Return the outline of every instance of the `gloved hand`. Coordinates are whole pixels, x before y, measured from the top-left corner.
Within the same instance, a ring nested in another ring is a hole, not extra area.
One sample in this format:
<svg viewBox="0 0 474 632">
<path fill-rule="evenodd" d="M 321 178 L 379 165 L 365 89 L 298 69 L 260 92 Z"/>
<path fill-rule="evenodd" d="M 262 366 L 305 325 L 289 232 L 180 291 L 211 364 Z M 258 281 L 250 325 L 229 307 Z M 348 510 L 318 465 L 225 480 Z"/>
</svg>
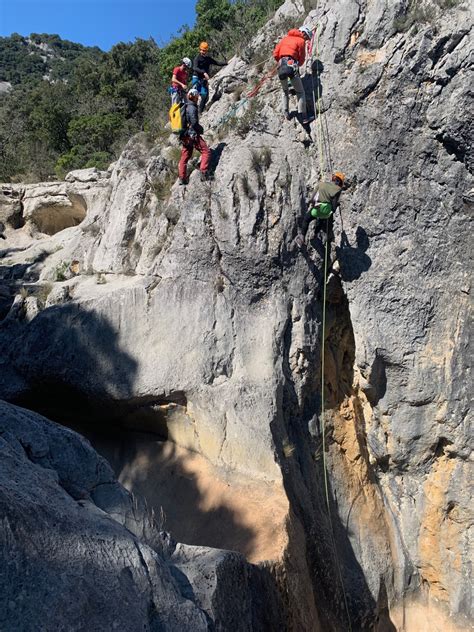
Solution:
<svg viewBox="0 0 474 632">
<path fill-rule="evenodd" d="M 202 135 L 204 131 L 204 129 L 199 123 L 197 126 L 197 133 L 200 135 Z"/>
</svg>

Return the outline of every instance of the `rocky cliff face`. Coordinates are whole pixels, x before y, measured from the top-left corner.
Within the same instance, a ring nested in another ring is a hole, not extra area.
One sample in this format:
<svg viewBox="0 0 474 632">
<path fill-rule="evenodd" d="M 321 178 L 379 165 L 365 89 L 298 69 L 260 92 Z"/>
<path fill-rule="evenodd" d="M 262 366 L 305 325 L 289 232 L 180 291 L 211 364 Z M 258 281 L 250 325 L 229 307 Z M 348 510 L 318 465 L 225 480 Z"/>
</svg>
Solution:
<svg viewBox="0 0 474 632">
<path fill-rule="evenodd" d="M 113 437 L 123 428 L 152 432 L 176 447 L 172 470 L 179 463 L 183 478 L 192 471 L 196 507 L 212 515 L 213 524 L 185 536 L 191 543 L 235 548 L 268 572 L 259 589 L 284 612 L 286 628 L 304 630 L 345 630 L 385 630 L 464 629 L 471 613 L 469 563 L 470 532 L 467 320 L 469 307 L 469 213 L 472 203 L 471 85 L 472 15 L 464 2 L 389 3 L 349 0 L 336 4 L 322 1 L 314 11 L 289 0 L 254 41 L 249 54 L 269 51 L 285 20 L 318 27 L 318 63 L 304 81 L 310 104 L 313 91 L 322 94 L 322 116 L 312 125 L 313 145 L 295 120 L 282 121 L 277 81 L 266 81 L 255 98 L 242 102 L 241 94 L 272 67 L 236 57 L 214 80 L 216 99 L 202 121 L 214 143 L 215 182 L 203 184 L 194 172 L 187 187 L 170 186 L 176 163 L 171 139 L 153 147 L 140 138 L 133 139 L 111 171 L 72 173 L 65 184 L 5 188 L 0 210 L 11 226 L 2 258 L 1 391 L 4 398 L 39 410 L 66 424 L 80 423 Z M 335 225 L 335 250 L 342 272 L 328 287 L 325 387 L 327 410 L 321 413 L 322 255 L 320 239 L 310 233 L 308 249 L 301 254 L 292 246 L 307 194 L 317 183 L 321 166 L 326 173 L 337 167 L 351 176 Z M 118 454 L 111 449 L 121 480 L 135 491 L 153 459 L 153 453 Z M 325 427 L 331 514 L 329 521 L 324 493 L 322 423 Z M 230 535 L 203 542 L 206 532 L 217 531 L 224 512 L 233 517 L 224 530 Z M 209 479 L 230 491 L 212 504 Z M 206 477 L 193 459 L 196 454 L 213 471 Z M 152 502 L 158 506 L 178 504 L 158 494 Z M 270 548 L 257 537 L 265 523 Z M 246 498 L 256 511 L 245 511 Z"/>
</svg>

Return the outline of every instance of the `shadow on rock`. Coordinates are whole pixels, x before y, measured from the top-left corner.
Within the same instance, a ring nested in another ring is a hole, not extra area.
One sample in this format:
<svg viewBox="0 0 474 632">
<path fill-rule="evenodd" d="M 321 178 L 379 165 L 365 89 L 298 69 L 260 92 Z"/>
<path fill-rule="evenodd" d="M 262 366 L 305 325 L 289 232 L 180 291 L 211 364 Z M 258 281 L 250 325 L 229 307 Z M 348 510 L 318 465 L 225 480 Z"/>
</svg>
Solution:
<svg viewBox="0 0 474 632">
<path fill-rule="evenodd" d="M 180 447 L 169 441 L 157 440 L 156 435 L 114 428 L 107 433 L 104 429 L 97 430 L 87 426 L 74 427 L 89 439 L 96 450 L 108 460 L 122 484 L 136 496 L 145 500 L 147 505 L 154 513 L 157 521 L 179 541 L 188 544 L 239 551 L 248 557 L 255 553 L 256 530 L 244 523 L 239 513 L 235 497 L 238 492 L 225 481 L 219 479 L 210 463 L 200 455 Z"/>
<path fill-rule="evenodd" d="M 383 621 L 383 630 L 394 632 L 395 628 L 389 618 L 385 583 L 381 582 L 378 599 L 373 596 L 363 568 L 358 558 L 351 529 L 355 520 L 349 520 L 355 500 L 349 508 L 346 517 L 340 503 L 342 482 L 334 464 L 325 466 L 325 460 L 332 459 L 334 452 L 331 448 L 338 439 L 337 416 L 341 406 L 353 393 L 355 350 L 355 342 L 347 299 L 345 295 L 337 305 L 328 305 L 325 350 L 326 361 L 324 379 L 326 410 L 329 415 L 325 421 L 326 437 L 324 447 L 322 442 L 321 381 L 320 370 L 316 369 L 312 380 L 308 384 L 301 403 L 295 388 L 288 352 L 291 347 L 292 321 L 288 321 L 284 347 L 286 351 L 284 362 L 285 381 L 282 411 L 289 443 L 296 458 L 286 458 L 283 449 L 280 458 L 283 465 L 284 482 L 291 505 L 307 536 L 305 541 L 306 561 L 315 594 L 320 596 L 316 603 L 322 629 L 335 632 L 351 628 L 355 630 L 370 630 L 376 621 Z M 355 432 L 361 458 L 366 458 L 365 431 Z M 320 303 L 314 302 L 310 308 L 314 313 L 308 313 L 308 320 L 321 322 Z M 316 346 L 313 360 L 317 366 L 321 363 L 320 350 Z M 275 445 L 282 445 L 274 426 Z M 363 418 L 355 421 L 363 425 Z M 327 483 L 328 503 L 326 497 L 326 479 Z M 327 455 L 323 460 L 323 449 Z"/>
<path fill-rule="evenodd" d="M 323 87 L 321 81 L 321 74 L 324 70 L 324 66 L 321 61 L 315 59 L 312 64 L 311 73 L 307 73 L 302 79 L 303 86 L 305 91 L 308 116 L 312 116 L 316 117 L 317 113 L 314 104 L 316 104 L 316 109 L 318 98 L 321 99 L 323 94 Z"/>
<path fill-rule="evenodd" d="M 230 486 L 223 477 L 219 479 L 209 462 L 199 454 L 180 448 L 170 441 L 157 441 L 157 435 L 143 434 L 123 430 L 124 419 L 147 403 L 136 396 L 134 383 L 138 368 L 137 360 L 120 348 L 119 334 L 114 324 L 96 312 L 76 304 L 54 306 L 41 312 L 29 323 L 17 322 L 0 325 L 0 352 L 7 352 L 13 369 L 26 388 L 9 399 L 13 402 L 41 413 L 61 424 L 73 428 L 86 435 L 97 449 L 109 459 L 121 481 L 133 493 L 143 498 L 158 516 L 163 511 L 166 526 L 180 542 L 236 550 L 249 557 L 263 555 L 277 546 L 271 543 L 271 529 L 267 526 L 265 539 L 255 529 L 266 526 L 259 523 L 259 492 L 244 486 Z M 255 521 L 248 514 L 254 506 Z"/>
<path fill-rule="evenodd" d="M 211 172 L 214 173 L 219 163 L 221 157 L 224 150 L 227 145 L 228 144 L 224 142 L 220 142 L 215 148 L 212 148 L 212 151 L 210 167 Z"/>
<path fill-rule="evenodd" d="M 341 271 L 341 278 L 345 281 L 351 282 L 360 278 L 360 276 L 370 268 L 372 262 L 370 257 L 366 253 L 369 246 L 369 239 L 365 230 L 359 226 L 356 231 L 356 246 L 353 246 L 349 243 L 346 232 L 342 230 L 341 239 L 341 245 L 336 248 L 337 259 L 340 263 Z"/>
<path fill-rule="evenodd" d="M 0 353 L 9 359 L 12 367 L 28 386 L 13 402 L 39 412 L 56 420 L 67 423 L 68 418 L 82 418 L 86 415 L 96 419 L 103 418 L 106 410 L 110 418 L 119 414 L 133 396 L 133 386 L 138 366 L 136 360 L 120 348 L 118 331 L 109 320 L 96 312 L 76 304 L 56 305 L 42 311 L 29 323 L 9 319 L 0 324 Z"/>
</svg>

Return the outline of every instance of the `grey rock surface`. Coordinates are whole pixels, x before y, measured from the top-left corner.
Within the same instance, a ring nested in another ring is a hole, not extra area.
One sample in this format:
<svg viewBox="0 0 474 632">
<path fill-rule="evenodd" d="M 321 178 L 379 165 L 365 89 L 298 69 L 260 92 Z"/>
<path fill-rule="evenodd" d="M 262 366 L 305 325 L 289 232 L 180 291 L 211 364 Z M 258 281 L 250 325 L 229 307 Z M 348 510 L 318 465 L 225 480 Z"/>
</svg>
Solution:
<svg viewBox="0 0 474 632">
<path fill-rule="evenodd" d="M 0 626 L 2 630 L 149 630 L 177 632 L 188 630 L 242 630 L 261 629 L 257 623 L 268 618 L 268 613 L 259 612 L 252 590 L 252 579 L 258 571 L 238 553 L 176 544 L 166 533 L 159 531 L 156 524 L 117 481 L 108 463 L 78 434 L 25 409 L 0 402 Z M 252 628 L 252 617 L 256 615 L 257 625 Z"/>
<path fill-rule="evenodd" d="M 0 555 L 1 559 L 0 626 L 2 630 L 163 630 L 209 630 L 206 616 L 192 602 L 182 596 L 166 562 L 153 550 L 138 539 L 115 518 L 134 514 L 130 495 L 117 482 L 108 464 L 78 435 L 30 412 L 1 402 L 0 407 Z"/>
<path fill-rule="evenodd" d="M 309 104 L 317 86 L 323 115 L 312 125 L 313 145 L 297 122 L 281 120 L 279 84 L 267 80 L 255 98 L 241 103 L 231 90 L 247 90 L 272 69 L 271 62 L 256 68 L 248 58 L 235 59 L 216 76 L 211 86 L 218 97 L 201 120 L 214 147 L 215 182 L 203 184 L 194 172 L 187 187 L 166 186 L 173 171 L 169 148 L 150 149 L 140 138 L 132 139 L 101 188 L 91 180 L 85 220 L 78 226 L 37 241 L 22 252 L 11 254 L 1 274 L 14 292 L 25 275 L 35 274 L 34 284 L 53 282 L 59 261 L 79 261 L 81 272 L 68 282 L 71 300 L 46 308 L 29 321 L 20 307 L 0 325 L 0 353 L 9 361 L 8 378 L 0 380 L 5 397 L 45 410 L 55 418 L 80 416 L 104 426 L 114 418 L 163 428 L 162 405 L 174 404 L 184 411 L 183 425 L 170 428 L 170 439 L 198 452 L 227 471 L 242 471 L 283 486 L 290 502 L 288 555 L 277 562 L 288 571 L 294 558 L 303 561 L 282 583 L 289 596 L 286 612 L 317 610 L 323 630 L 346 630 L 348 614 L 354 629 L 463 629 L 472 613 L 469 566 L 472 531 L 468 378 L 469 259 L 472 176 L 472 10 L 465 1 L 451 8 L 430 0 L 421 18 L 402 0 L 389 3 L 347 0 L 337 3 L 319 1 L 318 8 L 298 17 L 299 3 L 286 2 L 280 14 L 250 43 L 249 51 L 269 50 L 285 29 L 288 16 L 318 28 L 318 72 L 304 77 Z M 322 243 L 311 231 L 307 249 L 299 254 L 293 243 L 307 198 L 321 176 L 336 168 L 348 173 L 350 183 L 335 221 L 335 245 L 330 256 L 339 260 L 342 273 L 328 287 L 325 388 L 328 411 L 321 415 Z M 324 417 L 332 521 L 326 516 L 321 436 Z M 319 629 L 314 615 L 296 614 L 297 629 Z M 76 175 L 68 185 L 70 193 L 86 179 Z M 341 574 L 333 554 L 333 529 Z"/>
<path fill-rule="evenodd" d="M 0 221 L 8 227 L 17 228 L 21 228 L 21 218 L 22 212 L 21 199 L 24 193 L 24 188 L 7 185 L 1 185 L 0 192 Z"/>
</svg>

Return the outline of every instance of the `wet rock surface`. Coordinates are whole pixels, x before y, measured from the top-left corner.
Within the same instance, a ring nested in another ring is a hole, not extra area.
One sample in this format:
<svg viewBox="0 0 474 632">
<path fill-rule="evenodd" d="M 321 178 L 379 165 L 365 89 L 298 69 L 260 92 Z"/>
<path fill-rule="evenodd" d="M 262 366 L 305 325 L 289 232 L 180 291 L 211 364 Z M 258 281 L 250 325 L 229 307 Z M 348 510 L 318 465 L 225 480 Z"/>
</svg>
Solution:
<svg viewBox="0 0 474 632">
<path fill-rule="evenodd" d="M 469 247 L 472 179 L 471 98 L 472 13 L 466 2 L 449 8 L 436 1 L 418 22 L 402 2 L 348 2 L 322 3 L 308 14 L 298 3 L 286 2 L 280 14 L 319 28 L 317 63 L 304 80 L 309 104 L 316 89 L 322 97 L 322 119 L 312 124 L 313 145 L 295 119 L 281 120 L 279 84 L 267 80 L 255 98 L 240 104 L 238 91 L 247 92 L 272 66 L 255 67 L 247 58 L 233 60 L 213 81 L 218 97 L 201 120 L 214 147 L 215 181 L 203 184 L 194 172 L 187 187 L 170 186 L 171 148 L 151 148 L 142 137 L 133 139 L 104 181 L 93 173 L 69 177 L 68 192 L 88 186 L 87 214 L 79 226 L 28 241 L 25 228 L 9 228 L 0 268 L 9 299 L 0 328 L 0 394 L 63 421 L 84 418 L 102 428 L 117 422 L 167 436 L 179 446 L 197 452 L 216 466 L 285 488 L 288 501 L 288 548 L 272 572 L 277 579 L 278 596 L 263 578 L 260 585 L 285 612 L 287 627 L 302 630 L 343 630 L 351 619 L 353 630 L 431 629 L 441 621 L 444 629 L 463 629 L 470 615 L 469 540 L 472 524 L 469 478 L 468 373 Z M 350 184 L 335 220 L 332 256 L 340 262 L 340 275 L 328 285 L 325 388 L 327 411 L 321 415 L 322 240 L 310 230 L 307 249 L 299 253 L 293 243 L 309 192 L 317 184 L 321 168 L 327 175 L 336 168 L 348 173 Z M 269 49 L 284 27 L 278 16 L 252 42 L 253 50 Z M 324 487 L 322 429 L 324 420 L 331 517 L 328 521 Z M 25 281 L 36 287 L 59 286 L 49 303 L 35 288 L 19 294 Z"/>
</svg>

